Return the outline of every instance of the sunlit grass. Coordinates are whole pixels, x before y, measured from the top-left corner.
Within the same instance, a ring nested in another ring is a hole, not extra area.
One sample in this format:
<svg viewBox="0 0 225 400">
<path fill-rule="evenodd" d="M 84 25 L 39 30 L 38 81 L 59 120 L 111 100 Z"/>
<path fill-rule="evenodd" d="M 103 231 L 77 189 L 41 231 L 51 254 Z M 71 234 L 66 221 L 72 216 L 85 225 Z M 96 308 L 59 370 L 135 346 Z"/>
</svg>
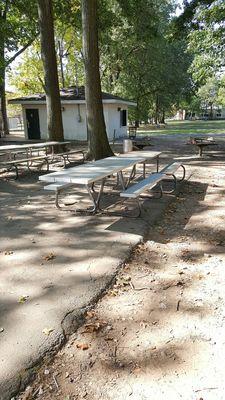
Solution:
<svg viewBox="0 0 225 400">
<path fill-rule="evenodd" d="M 139 134 L 149 135 L 168 134 L 184 134 L 189 135 L 193 134 L 202 135 L 207 134 L 205 135 L 225 134 L 225 120 L 220 121 L 170 121 L 167 123 L 165 128 L 153 128 L 147 129 L 139 128 L 137 132 Z"/>
</svg>

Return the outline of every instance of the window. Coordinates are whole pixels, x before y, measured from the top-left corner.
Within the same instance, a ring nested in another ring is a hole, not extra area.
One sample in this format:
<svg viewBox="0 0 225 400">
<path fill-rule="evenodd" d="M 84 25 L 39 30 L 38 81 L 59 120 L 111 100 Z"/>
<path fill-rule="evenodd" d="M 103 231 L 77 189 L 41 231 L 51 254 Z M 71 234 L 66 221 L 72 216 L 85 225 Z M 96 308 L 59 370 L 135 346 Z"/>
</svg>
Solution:
<svg viewBox="0 0 225 400">
<path fill-rule="evenodd" d="M 123 126 L 127 126 L 127 110 L 121 110 L 120 113 L 120 125 Z"/>
</svg>

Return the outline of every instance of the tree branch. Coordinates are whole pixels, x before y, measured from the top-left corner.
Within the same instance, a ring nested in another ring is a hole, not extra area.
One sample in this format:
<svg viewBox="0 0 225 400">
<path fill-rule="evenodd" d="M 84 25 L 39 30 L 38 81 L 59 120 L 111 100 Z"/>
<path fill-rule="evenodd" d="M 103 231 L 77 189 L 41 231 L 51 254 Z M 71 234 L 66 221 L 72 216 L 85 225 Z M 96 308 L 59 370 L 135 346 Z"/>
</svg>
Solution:
<svg viewBox="0 0 225 400">
<path fill-rule="evenodd" d="M 31 39 L 28 43 L 14 54 L 11 58 L 6 61 L 6 67 L 8 66 L 21 54 L 32 44 L 37 37 L 39 33 L 35 36 L 35 37 Z"/>
</svg>

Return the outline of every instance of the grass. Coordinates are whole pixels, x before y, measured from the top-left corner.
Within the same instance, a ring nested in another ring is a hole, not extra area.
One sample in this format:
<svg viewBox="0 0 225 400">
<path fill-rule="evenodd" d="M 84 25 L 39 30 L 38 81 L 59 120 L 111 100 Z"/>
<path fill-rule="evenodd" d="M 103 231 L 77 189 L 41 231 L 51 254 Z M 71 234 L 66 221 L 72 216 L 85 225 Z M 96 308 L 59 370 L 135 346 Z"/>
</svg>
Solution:
<svg viewBox="0 0 225 400">
<path fill-rule="evenodd" d="M 225 134 L 225 120 L 220 121 L 170 121 L 166 124 L 166 128 L 157 129 L 157 128 L 153 129 L 145 130 L 141 128 L 136 132 L 139 134 L 147 135 L 170 134 L 174 134 L 199 135 L 203 136 L 206 134 L 208 135 Z"/>
</svg>

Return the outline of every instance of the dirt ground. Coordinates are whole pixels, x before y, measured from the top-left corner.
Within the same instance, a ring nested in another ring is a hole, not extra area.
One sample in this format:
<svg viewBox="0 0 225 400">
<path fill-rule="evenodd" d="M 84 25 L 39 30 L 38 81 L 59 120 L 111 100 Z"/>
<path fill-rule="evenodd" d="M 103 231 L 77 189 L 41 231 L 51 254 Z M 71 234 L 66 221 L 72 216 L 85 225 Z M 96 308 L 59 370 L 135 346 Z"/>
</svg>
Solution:
<svg viewBox="0 0 225 400">
<path fill-rule="evenodd" d="M 184 185 L 182 190 L 170 205 L 161 221 L 150 228 L 146 241 L 134 249 L 129 261 L 124 265 L 113 286 L 98 303 L 95 308 L 88 311 L 85 322 L 69 339 L 67 343 L 51 362 L 46 361 L 34 377 L 34 381 L 15 399 L 26 400 L 35 399 L 48 400 L 52 399 L 69 400 L 81 399 L 92 400 L 123 400 L 127 399 L 144 400 L 182 399 L 187 400 L 225 400 L 225 339 L 224 335 L 225 321 L 225 292 L 224 288 L 225 242 L 224 228 L 225 212 L 224 186 L 225 180 L 225 166 L 223 158 L 210 158 L 194 162 L 192 176 Z"/>
</svg>

